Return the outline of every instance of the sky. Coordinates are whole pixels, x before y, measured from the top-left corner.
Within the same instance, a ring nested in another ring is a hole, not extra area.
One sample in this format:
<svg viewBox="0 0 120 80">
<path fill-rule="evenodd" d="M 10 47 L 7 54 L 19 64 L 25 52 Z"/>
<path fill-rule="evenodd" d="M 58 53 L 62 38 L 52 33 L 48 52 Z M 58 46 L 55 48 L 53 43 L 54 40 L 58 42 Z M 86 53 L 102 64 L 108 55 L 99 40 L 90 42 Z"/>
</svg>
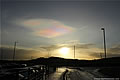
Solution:
<svg viewBox="0 0 120 80">
<path fill-rule="evenodd" d="M 102 27 L 104 27 L 106 32 L 107 55 L 107 57 L 116 57 L 120 56 L 120 36 L 119 38 L 120 30 L 120 1 L 118 0 L 101 0 L 103 1 L 97 0 L 84 0 L 86 1 L 80 0 L 69 0 L 71 1 L 65 0 L 44 0 L 46 1 L 40 0 L 2 0 L 1 3 L 1 34 L 0 32 L 1 38 L 1 50 L 0 55 L 1 53 L 1 58 L 6 59 L 12 59 L 13 54 L 14 42 L 17 41 L 16 52 L 15 58 L 18 59 L 27 59 L 43 57 L 52 57 L 50 56 L 58 57 L 74 59 L 74 44 L 75 46 L 75 58 L 78 59 L 95 59 L 100 58 L 100 52 L 104 58 L 103 45 L 103 33 L 101 30 Z M 68 49 L 67 53 L 64 49 Z M 61 52 L 62 48 L 65 51 Z"/>
</svg>

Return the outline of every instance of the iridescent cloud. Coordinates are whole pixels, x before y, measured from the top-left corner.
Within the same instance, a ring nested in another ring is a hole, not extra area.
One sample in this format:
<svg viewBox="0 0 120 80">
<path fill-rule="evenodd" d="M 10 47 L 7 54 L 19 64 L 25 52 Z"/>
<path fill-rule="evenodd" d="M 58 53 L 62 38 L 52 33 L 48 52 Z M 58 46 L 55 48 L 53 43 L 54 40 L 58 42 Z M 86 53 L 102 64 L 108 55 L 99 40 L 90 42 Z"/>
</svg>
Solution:
<svg viewBox="0 0 120 80">
<path fill-rule="evenodd" d="M 24 20 L 20 21 L 20 25 L 21 23 L 23 27 L 24 26 L 32 30 L 33 30 L 33 32 L 35 35 L 44 37 L 51 38 L 63 35 L 67 33 L 69 33 L 73 31 L 75 29 L 73 28 L 62 23 L 62 22 L 50 19 L 27 19 L 29 20 Z"/>
</svg>

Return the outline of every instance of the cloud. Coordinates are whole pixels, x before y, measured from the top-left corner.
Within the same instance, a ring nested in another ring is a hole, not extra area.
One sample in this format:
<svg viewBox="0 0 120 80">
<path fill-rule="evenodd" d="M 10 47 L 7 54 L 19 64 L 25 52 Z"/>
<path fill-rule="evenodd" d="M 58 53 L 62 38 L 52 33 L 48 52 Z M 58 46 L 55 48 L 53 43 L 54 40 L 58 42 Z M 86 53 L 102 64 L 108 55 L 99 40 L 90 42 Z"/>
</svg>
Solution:
<svg viewBox="0 0 120 80">
<path fill-rule="evenodd" d="M 69 58 L 67 57 L 72 58 L 73 58 L 73 56 L 74 50 L 73 52 L 74 48 L 74 44 L 70 43 L 70 44 L 65 43 L 67 44 L 58 44 L 54 45 L 44 46 L 43 45 L 39 48 L 46 50 L 44 51 L 48 51 L 52 52 L 52 55 L 57 56 L 64 57 L 65 58 Z M 96 56 L 92 56 L 89 54 L 93 53 L 97 52 L 95 53 L 102 52 L 102 50 L 98 48 L 95 47 L 95 44 L 89 43 L 91 44 L 87 44 L 79 43 L 77 44 L 76 45 L 75 51 L 76 53 L 76 58 L 79 59 L 94 59 L 95 57 Z M 69 55 L 65 56 L 59 56 L 62 54 L 58 54 L 58 51 L 62 48 L 65 47 L 69 48 L 70 52 L 69 50 Z"/>
<path fill-rule="evenodd" d="M 73 58 L 74 50 L 74 45 L 70 44 L 56 44 L 54 45 L 43 45 L 39 46 L 39 48 L 32 49 L 28 48 L 17 48 L 16 51 L 16 59 L 30 59 L 32 55 L 34 58 L 43 57 L 48 57 L 48 51 L 52 57 L 53 56 L 68 58 Z M 104 57 L 104 54 L 103 49 L 99 48 L 96 47 L 95 44 L 89 43 L 91 44 L 83 44 L 81 43 L 80 45 L 80 43 L 76 45 L 75 52 L 76 52 L 75 54 L 77 59 L 95 59 L 100 58 L 100 53 L 102 53 L 102 57 Z M 107 49 L 107 57 L 117 57 L 119 56 L 120 58 L 120 45 L 116 45 L 111 48 Z M 13 55 L 13 47 L 2 47 L 2 51 L 4 56 L 4 59 L 12 59 Z M 63 55 L 59 53 L 60 48 L 64 48 L 62 47 L 68 47 L 70 49 L 69 54 L 65 56 L 65 54 L 63 57 Z"/>
<path fill-rule="evenodd" d="M 91 56 L 97 58 L 101 58 L 100 53 L 94 52 L 90 53 L 92 54 L 88 54 Z M 104 59 L 104 54 L 102 52 L 101 54 Z"/>
<path fill-rule="evenodd" d="M 118 45 L 114 45 L 111 49 L 110 47 L 107 51 L 108 55 L 107 53 L 108 57 L 120 57 L 120 44 L 116 44 Z"/>
<path fill-rule="evenodd" d="M 37 36 L 41 36 L 44 37 L 51 38 L 63 35 L 71 32 L 75 30 L 75 29 L 62 23 L 62 22 L 51 19 L 25 19 L 23 20 L 19 20 L 16 22 L 17 24 L 27 28 L 33 31 L 33 34 Z"/>
<path fill-rule="evenodd" d="M 49 45 L 45 45 L 47 46 L 43 45 L 39 47 L 42 49 L 58 49 L 64 47 L 68 47 L 72 49 L 73 46 L 75 45 L 77 49 L 88 49 L 94 47 L 95 44 L 84 44 L 80 43 L 76 44 L 70 43 L 64 43 L 62 44 Z"/>
<path fill-rule="evenodd" d="M 120 57 L 120 53 L 107 53 L 107 57 Z M 94 52 L 96 53 L 91 53 L 90 56 L 97 58 L 101 58 L 100 53 Z M 104 59 L 105 54 L 103 53 L 101 53 L 101 54 Z"/>
<path fill-rule="evenodd" d="M 119 44 L 117 45 L 116 45 L 109 49 L 108 50 L 109 53 L 120 53 L 120 44 Z"/>
<path fill-rule="evenodd" d="M 48 50 L 52 50 L 55 49 L 53 50 L 59 49 L 63 47 L 70 46 L 69 44 L 57 44 L 53 45 L 45 45 L 47 46 L 44 45 L 40 46 L 40 49 Z"/>
<path fill-rule="evenodd" d="M 45 55 L 44 52 L 39 51 L 37 50 L 31 49 L 21 48 L 17 48 L 16 50 L 15 59 L 30 59 L 32 55 L 33 58 L 43 57 L 47 57 L 46 53 Z M 0 55 L 2 52 L 3 56 L 3 59 L 12 59 L 13 57 L 13 47 L 0 47 L 1 53 L 0 51 Z"/>
<path fill-rule="evenodd" d="M 95 48 L 95 44 L 85 44 L 81 43 L 75 44 L 69 43 L 71 44 L 67 43 L 63 43 L 65 44 L 61 44 L 49 45 L 43 45 L 39 47 L 41 50 L 48 50 L 52 49 L 50 50 L 55 49 L 53 50 L 59 49 L 63 47 L 67 47 L 71 49 L 72 50 L 74 50 L 73 46 L 74 48 L 74 45 L 76 49 L 81 51 L 82 50 L 86 51 L 90 49 L 91 49 Z M 84 50 L 85 48 L 86 50 Z"/>
<path fill-rule="evenodd" d="M 113 47 L 108 49 L 107 50 L 107 57 L 120 57 L 120 44 L 116 45 L 113 45 Z M 102 53 L 103 58 L 104 57 L 104 53 L 102 49 L 101 52 L 95 52 L 90 53 L 90 56 L 94 56 L 95 57 L 100 58 L 100 53 Z"/>
<path fill-rule="evenodd" d="M 78 48 L 83 49 L 87 49 L 92 48 L 96 45 L 94 44 L 78 44 L 77 47 Z"/>
</svg>

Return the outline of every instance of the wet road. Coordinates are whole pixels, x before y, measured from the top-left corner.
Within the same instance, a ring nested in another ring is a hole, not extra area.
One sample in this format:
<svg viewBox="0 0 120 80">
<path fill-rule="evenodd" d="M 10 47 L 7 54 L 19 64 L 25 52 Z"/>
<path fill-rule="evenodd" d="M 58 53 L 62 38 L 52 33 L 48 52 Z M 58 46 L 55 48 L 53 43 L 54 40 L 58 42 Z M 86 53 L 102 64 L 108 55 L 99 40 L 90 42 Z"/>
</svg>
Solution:
<svg viewBox="0 0 120 80">
<path fill-rule="evenodd" d="M 93 79 L 101 76 L 97 76 L 93 74 L 86 71 L 82 71 L 75 69 L 69 69 L 69 71 L 66 75 L 66 80 L 95 80 Z"/>
<path fill-rule="evenodd" d="M 65 76 L 65 80 L 94 80 L 94 78 L 102 77 L 104 77 L 96 72 L 95 71 L 97 70 L 94 70 L 91 72 L 87 70 L 81 70 L 75 69 L 63 68 L 58 68 L 56 72 L 52 74 L 50 74 L 48 79 L 46 80 L 63 80 L 62 76 L 63 78 L 63 74 L 66 70 L 67 69 L 68 71 Z"/>
<path fill-rule="evenodd" d="M 49 80 L 62 80 L 62 76 L 63 74 L 66 70 L 66 68 L 57 68 L 56 72 L 53 73 L 49 75 L 50 76 L 46 79 Z"/>
</svg>

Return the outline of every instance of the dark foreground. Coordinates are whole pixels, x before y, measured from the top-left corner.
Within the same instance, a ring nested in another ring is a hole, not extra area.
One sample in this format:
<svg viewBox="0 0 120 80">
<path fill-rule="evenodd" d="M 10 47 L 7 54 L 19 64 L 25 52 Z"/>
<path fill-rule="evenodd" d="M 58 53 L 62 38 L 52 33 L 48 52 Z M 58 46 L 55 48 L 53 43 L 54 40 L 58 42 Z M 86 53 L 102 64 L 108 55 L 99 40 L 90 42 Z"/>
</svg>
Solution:
<svg viewBox="0 0 120 80">
<path fill-rule="evenodd" d="M 69 60 L 58 58 L 53 58 L 47 59 L 42 58 L 34 60 L 28 61 L 0 61 L 0 80 L 120 80 L 120 69 L 119 62 L 116 61 L 119 61 L 119 58 L 103 60 L 86 61 L 84 60 Z"/>
</svg>

